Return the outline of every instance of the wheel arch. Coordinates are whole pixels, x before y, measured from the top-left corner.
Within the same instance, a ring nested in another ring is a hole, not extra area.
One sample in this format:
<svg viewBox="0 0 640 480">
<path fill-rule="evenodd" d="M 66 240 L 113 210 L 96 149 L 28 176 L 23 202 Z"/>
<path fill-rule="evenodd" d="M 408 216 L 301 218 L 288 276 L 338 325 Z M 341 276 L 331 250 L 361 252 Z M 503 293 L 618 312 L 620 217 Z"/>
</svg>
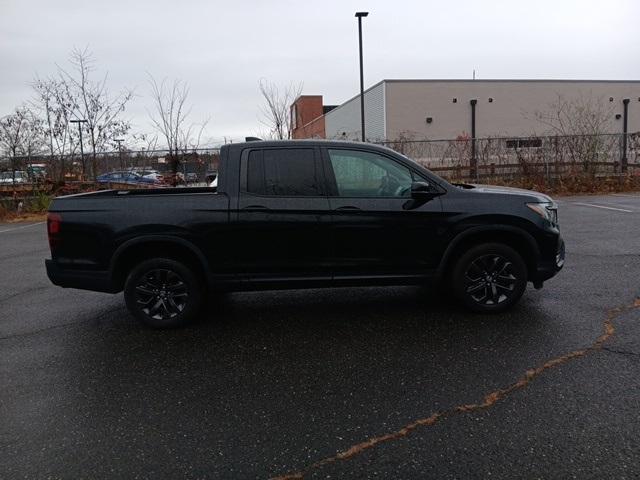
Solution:
<svg viewBox="0 0 640 480">
<path fill-rule="evenodd" d="M 138 237 L 125 242 L 117 248 L 111 260 L 110 267 L 112 282 L 119 292 L 123 288 L 128 274 L 134 266 L 145 260 L 156 257 L 167 258 L 182 262 L 193 269 L 198 276 L 210 286 L 210 281 L 208 273 L 206 258 L 199 248 L 187 240 L 177 237 L 165 235 L 149 235 L 151 236 Z"/>
<path fill-rule="evenodd" d="M 443 278 L 447 276 L 455 260 L 459 257 L 459 253 L 473 246 L 484 243 L 500 243 L 510 247 L 520 254 L 527 268 L 527 273 L 528 279 L 531 279 L 536 270 L 540 253 L 538 246 L 534 238 L 527 232 L 519 228 L 515 227 L 499 225 L 491 226 L 475 226 L 459 233 L 449 244 L 444 253 L 437 272 L 439 278 Z"/>
</svg>

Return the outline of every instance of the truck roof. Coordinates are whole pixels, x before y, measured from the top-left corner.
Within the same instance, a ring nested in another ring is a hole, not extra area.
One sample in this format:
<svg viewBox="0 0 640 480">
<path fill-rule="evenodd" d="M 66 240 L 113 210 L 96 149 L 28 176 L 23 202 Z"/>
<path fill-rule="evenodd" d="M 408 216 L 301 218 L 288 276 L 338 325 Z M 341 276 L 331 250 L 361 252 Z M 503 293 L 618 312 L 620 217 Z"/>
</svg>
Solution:
<svg viewBox="0 0 640 480">
<path fill-rule="evenodd" d="M 389 148 L 378 144 L 363 142 L 337 140 L 319 139 L 298 139 L 296 140 L 265 140 L 226 144 L 225 147 L 236 149 L 263 147 L 294 146 L 306 147 L 313 146 L 338 147 L 365 147 L 389 151 Z"/>
</svg>

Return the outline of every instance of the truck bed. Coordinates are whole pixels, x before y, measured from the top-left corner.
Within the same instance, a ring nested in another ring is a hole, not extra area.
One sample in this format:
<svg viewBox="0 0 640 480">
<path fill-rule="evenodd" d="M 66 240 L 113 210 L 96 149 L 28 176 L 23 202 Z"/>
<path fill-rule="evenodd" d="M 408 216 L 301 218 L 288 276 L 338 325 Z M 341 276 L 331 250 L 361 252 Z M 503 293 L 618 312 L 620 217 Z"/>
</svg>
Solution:
<svg viewBox="0 0 640 480">
<path fill-rule="evenodd" d="M 52 257 L 61 267 L 106 270 L 118 248 L 130 241 L 151 236 L 177 238 L 197 246 L 204 251 L 211 249 L 212 240 L 217 239 L 217 231 L 224 232 L 229 222 L 230 201 L 227 194 L 217 192 L 215 188 L 200 187 L 129 190 L 110 190 L 60 197 L 53 200 L 48 213 L 59 217 L 62 225 L 52 252 Z"/>
</svg>

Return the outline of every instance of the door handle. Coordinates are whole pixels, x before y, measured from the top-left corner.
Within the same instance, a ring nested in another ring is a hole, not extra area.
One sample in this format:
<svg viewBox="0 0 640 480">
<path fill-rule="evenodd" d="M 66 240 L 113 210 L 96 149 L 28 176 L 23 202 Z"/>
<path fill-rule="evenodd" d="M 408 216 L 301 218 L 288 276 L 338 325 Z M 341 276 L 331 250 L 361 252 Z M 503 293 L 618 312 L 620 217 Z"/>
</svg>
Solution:
<svg viewBox="0 0 640 480">
<path fill-rule="evenodd" d="M 353 206 L 342 206 L 335 209 L 338 211 L 356 211 L 361 210 L 359 207 Z"/>
<path fill-rule="evenodd" d="M 269 210 L 269 208 L 261 205 L 250 205 L 242 208 L 242 210 L 247 211 L 265 211 Z"/>
</svg>

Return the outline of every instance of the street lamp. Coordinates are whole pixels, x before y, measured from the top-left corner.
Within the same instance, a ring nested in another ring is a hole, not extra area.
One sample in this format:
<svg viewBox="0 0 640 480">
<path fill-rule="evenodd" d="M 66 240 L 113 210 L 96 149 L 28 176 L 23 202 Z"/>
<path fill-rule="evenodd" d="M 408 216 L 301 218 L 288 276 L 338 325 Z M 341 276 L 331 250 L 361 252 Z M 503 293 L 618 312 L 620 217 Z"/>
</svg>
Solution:
<svg viewBox="0 0 640 480">
<path fill-rule="evenodd" d="M 369 12 L 356 12 L 354 16 L 358 18 L 359 44 L 359 55 L 360 77 L 360 89 L 361 111 L 361 123 L 362 141 L 365 142 L 365 124 L 364 101 L 364 89 L 363 66 L 363 58 L 362 35 L 362 18 L 368 16 Z"/>
<path fill-rule="evenodd" d="M 83 149 L 82 132 L 81 124 L 83 123 L 87 123 L 89 121 L 85 119 L 73 119 L 69 121 L 71 122 L 69 123 L 76 123 L 78 124 L 79 136 L 81 155 L 82 171 L 84 177 L 85 175 L 85 165 Z"/>
</svg>

